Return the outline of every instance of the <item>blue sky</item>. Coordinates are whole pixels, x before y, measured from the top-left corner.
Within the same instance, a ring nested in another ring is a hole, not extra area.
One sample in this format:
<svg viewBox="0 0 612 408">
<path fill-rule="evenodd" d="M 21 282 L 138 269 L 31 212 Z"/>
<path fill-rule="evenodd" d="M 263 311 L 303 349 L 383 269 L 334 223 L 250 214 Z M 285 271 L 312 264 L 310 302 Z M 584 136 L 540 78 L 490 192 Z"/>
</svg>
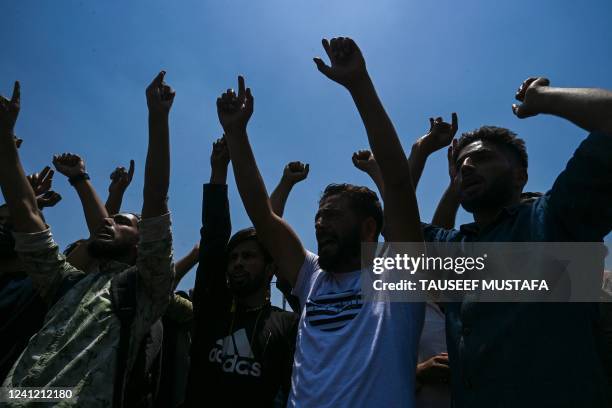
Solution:
<svg viewBox="0 0 612 408">
<path fill-rule="evenodd" d="M 22 109 L 16 131 L 25 141 L 20 153 L 27 172 L 35 172 L 50 163 L 53 153 L 72 152 L 82 155 L 98 192 L 105 199 L 111 170 L 134 159 L 137 172 L 124 200 L 124 210 L 140 211 L 147 137 L 144 88 L 161 68 L 168 72 L 166 79 L 178 92 L 171 115 L 172 173 L 169 197 L 173 216 L 176 257 L 184 255 L 199 239 L 202 183 L 208 181 L 211 144 L 221 133 L 215 110 L 215 98 L 228 87 L 236 87 L 236 76 L 243 73 L 255 96 L 255 112 L 249 126 L 250 139 L 269 192 L 274 188 L 286 163 L 297 159 L 311 164 L 309 178 L 293 190 L 285 215 L 307 247 L 316 250 L 313 221 L 319 194 L 329 182 L 348 182 L 373 186 L 367 177 L 352 167 L 350 156 L 356 150 L 368 147 L 365 132 L 347 91 L 318 74 L 311 57 L 322 55 L 321 37 L 352 36 L 360 46 L 380 95 L 408 152 L 413 141 L 428 129 L 428 117 L 458 112 L 461 132 L 489 123 L 510 128 L 526 140 L 530 159 L 528 191 L 546 191 L 586 133 L 558 118 L 540 117 L 519 121 L 510 110 L 516 88 L 529 75 L 546 75 L 557 86 L 612 88 L 612 29 L 612 4 L 608 1 L 492 1 L 322 0 L 196 1 L 165 2 L 151 1 L 27 1 L 2 3 L 0 33 L 3 43 L 0 70 L 0 93 L 10 95 L 15 78 L 22 82 Z M 65 198 L 56 208 L 46 210 L 46 216 L 61 247 L 87 234 L 78 198 L 62 175 L 56 176 L 53 188 Z M 430 158 L 417 192 L 422 219 L 429 220 L 448 181 L 445 152 Z M 230 203 L 234 230 L 249 225 L 230 172 Z M 184 289 L 193 286 L 193 270 L 179 286 Z M 470 215 L 461 211 L 458 222 L 470 222 Z"/>
</svg>

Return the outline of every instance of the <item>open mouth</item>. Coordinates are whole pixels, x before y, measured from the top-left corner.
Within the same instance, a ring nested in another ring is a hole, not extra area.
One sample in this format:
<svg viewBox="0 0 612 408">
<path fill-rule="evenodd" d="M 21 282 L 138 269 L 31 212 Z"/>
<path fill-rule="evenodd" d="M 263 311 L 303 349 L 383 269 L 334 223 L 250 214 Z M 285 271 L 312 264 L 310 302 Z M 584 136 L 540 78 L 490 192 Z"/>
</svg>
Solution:
<svg viewBox="0 0 612 408">
<path fill-rule="evenodd" d="M 114 238 L 114 234 L 112 230 L 108 227 L 104 227 L 102 228 L 96 232 L 96 238 L 106 240 L 111 240 Z"/>
<path fill-rule="evenodd" d="M 465 194 L 469 195 L 474 193 L 480 189 L 484 184 L 483 180 L 479 178 L 471 178 L 469 179 L 464 179 L 462 183 L 461 184 L 461 188 L 464 194 Z"/>
</svg>

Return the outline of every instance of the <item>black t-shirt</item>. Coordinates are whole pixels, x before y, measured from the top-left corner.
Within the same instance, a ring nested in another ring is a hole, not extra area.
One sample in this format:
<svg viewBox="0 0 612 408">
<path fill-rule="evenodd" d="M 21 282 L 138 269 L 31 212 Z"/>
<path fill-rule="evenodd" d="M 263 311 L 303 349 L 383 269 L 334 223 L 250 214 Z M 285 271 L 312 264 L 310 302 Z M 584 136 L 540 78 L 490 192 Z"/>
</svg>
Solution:
<svg viewBox="0 0 612 408">
<path fill-rule="evenodd" d="M 258 310 L 246 311 L 239 308 L 233 313 L 227 313 L 214 321 L 205 342 L 206 362 L 202 365 L 208 383 L 206 388 L 214 390 L 218 400 L 226 406 L 271 406 L 280 391 L 286 397 L 289 390 L 298 317 L 294 313 L 286 312 L 273 306 L 268 305 Z"/>
<path fill-rule="evenodd" d="M 293 353 L 297 331 L 298 315 L 267 305 L 260 309 L 248 311 L 238 306 L 234 312 L 232 305 L 232 296 L 226 284 L 226 247 L 231 231 L 226 185 L 206 184 L 204 188 L 199 264 L 197 269 L 193 299 L 194 317 L 194 332 L 191 350 L 191 360 L 186 401 L 187 407 L 216 406 L 226 407 L 243 406 L 274 406 L 279 393 L 284 393 L 285 400 L 289 390 L 293 360 Z"/>
</svg>

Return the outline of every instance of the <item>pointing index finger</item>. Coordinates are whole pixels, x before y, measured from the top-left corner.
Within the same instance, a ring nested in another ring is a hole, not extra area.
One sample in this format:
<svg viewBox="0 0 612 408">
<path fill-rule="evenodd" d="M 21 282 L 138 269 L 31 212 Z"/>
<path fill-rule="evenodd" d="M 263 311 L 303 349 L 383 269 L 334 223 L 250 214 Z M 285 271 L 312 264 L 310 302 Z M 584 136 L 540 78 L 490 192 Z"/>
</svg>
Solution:
<svg viewBox="0 0 612 408">
<path fill-rule="evenodd" d="M 16 104 L 18 105 L 20 102 L 20 83 L 19 81 L 15 81 L 14 86 L 13 95 L 12 93 L 11 103 Z"/>
<path fill-rule="evenodd" d="M 238 97 L 241 99 L 243 99 L 245 95 L 245 81 L 243 76 L 239 75 L 238 78 Z"/>
</svg>

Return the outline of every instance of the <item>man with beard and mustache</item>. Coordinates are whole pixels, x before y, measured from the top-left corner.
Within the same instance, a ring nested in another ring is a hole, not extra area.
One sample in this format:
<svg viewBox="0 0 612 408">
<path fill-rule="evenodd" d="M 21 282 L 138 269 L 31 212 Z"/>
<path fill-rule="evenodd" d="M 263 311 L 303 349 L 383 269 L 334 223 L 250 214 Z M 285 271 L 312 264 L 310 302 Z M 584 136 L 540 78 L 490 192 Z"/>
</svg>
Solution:
<svg viewBox="0 0 612 408">
<path fill-rule="evenodd" d="M 377 241 L 382 227 L 383 211 L 375 193 L 366 188 L 347 184 L 332 184 L 326 188 L 321 198 L 315 220 L 318 255 L 306 250 L 291 227 L 273 212 L 247 137 L 247 124 L 253 111 L 253 96 L 239 76 L 238 95 L 230 89 L 217 100 L 218 117 L 225 132 L 236 180 L 243 204 L 258 233 L 258 239 L 271 254 L 278 266 L 278 274 L 290 283 L 302 306 L 295 353 L 291 392 L 288 402 L 289 407 L 414 406 L 416 351 L 423 321 L 424 307 L 423 303 L 406 303 L 362 300 L 360 243 Z M 409 165 L 394 128 L 380 101 L 367 71 L 363 56 L 354 41 L 348 38 L 335 38 L 330 41 L 323 39 L 323 46 L 331 61 L 331 67 L 316 57 L 316 66 L 325 76 L 342 85 L 349 91 L 362 118 L 373 153 L 379 158 L 382 179 L 386 187 L 384 193 L 385 238 L 391 242 L 422 242 L 422 234 Z"/>
<path fill-rule="evenodd" d="M 521 194 L 527 180 L 527 155 L 524 142 L 508 129 L 488 125 L 463 134 L 453 148 L 452 163 L 456 170 L 455 186 L 461 207 L 473 214 L 474 222 L 462 226 L 457 230 L 425 225 L 424 230 L 425 240 L 435 242 L 601 242 L 612 228 L 612 159 L 612 92 L 598 89 L 571 89 L 551 87 L 546 78 L 529 78 L 519 88 L 515 98 L 522 103 L 513 105 L 513 112 L 520 118 L 544 114 L 551 114 L 568 120 L 589 132 L 548 193 L 525 201 Z M 605 383 L 593 327 L 598 318 L 597 303 L 478 303 L 467 299 L 462 302 L 447 304 L 445 308 L 453 400 L 456 407 L 506 406 L 535 407 L 606 406 Z M 602 270 L 585 270 L 585 280 L 600 274 Z"/>
<path fill-rule="evenodd" d="M 93 238 L 90 249 L 94 256 L 102 257 L 98 271 L 86 275 L 68 263 L 59 249 L 36 207 L 35 196 L 24 175 L 12 135 L 20 106 L 20 90 L 17 82 L 10 101 L 0 97 L 0 184 L 14 222 L 15 248 L 40 295 L 51 307 L 39 332 L 33 336 L 3 383 L 4 389 L 24 387 L 72 389 L 72 396 L 61 401 L 61 406 L 98 407 L 123 406 L 123 392 L 143 339 L 163 313 L 169 301 L 173 283 L 172 242 L 167 201 L 169 178 L 169 140 L 168 117 L 175 93 L 163 80 L 165 74 L 162 70 L 147 89 L 146 96 L 149 113 L 149 141 L 144 186 L 144 196 L 141 221 L 130 215 L 120 215 L 106 219 Z M 127 352 L 120 360 L 118 351 L 122 325 L 111 299 L 111 283 L 119 276 L 129 272 L 136 274 L 135 313 L 129 333 Z M 8 400 L 8 406 L 35 406 L 37 402 L 21 399 Z M 88 178 L 85 172 L 71 176 L 71 183 L 80 183 Z M 128 390 L 135 394 L 140 390 Z"/>
<path fill-rule="evenodd" d="M 268 407 L 284 405 L 289 389 L 298 316 L 294 313 L 286 312 L 270 304 L 270 282 L 275 270 L 273 259 L 259 242 L 255 229 L 249 228 L 238 231 L 230 239 L 231 227 L 226 180 L 230 157 L 224 138 L 220 138 L 213 145 L 210 183 L 204 184 L 200 252 L 193 299 L 195 321 L 190 374 L 187 396 L 187 407 L 200 407 L 203 403 L 229 407 L 248 406 Z M 289 168 L 290 177 L 282 176 L 287 180 L 294 180 L 289 184 L 282 183 L 285 192 L 274 191 L 277 198 L 277 210 L 282 210 L 293 185 L 306 177 L 308 168 L 299 162 Z"/>
</svg>

